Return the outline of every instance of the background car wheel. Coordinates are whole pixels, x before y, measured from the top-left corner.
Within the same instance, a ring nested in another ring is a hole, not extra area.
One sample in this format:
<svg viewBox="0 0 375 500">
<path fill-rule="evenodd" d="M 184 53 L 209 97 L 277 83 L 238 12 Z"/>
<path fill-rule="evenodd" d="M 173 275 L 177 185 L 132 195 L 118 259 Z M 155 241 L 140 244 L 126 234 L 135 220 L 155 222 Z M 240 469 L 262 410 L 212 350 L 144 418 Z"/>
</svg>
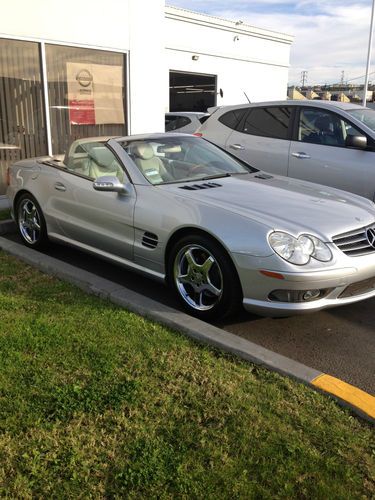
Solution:
<svg viewBox="0 0 375 500">
<path fill-rule="evenodd" d="M 37 201 L 31 194 L 26 193 L 21 196 L 17 202 L 16 211 L 17 226 L 22 239 L 25 245 L 32 248 L 40 248 L 48 242 L 45 220 L 41 209 Z"/>
<path fill-rule="evenodd" d="M 236 269 L 223 248 L 216 242 L 208 237 L 196 235 L 185 237 L 175 244 L 170 254 L 168 275 L 171 284 L 184 308 L 192 315 L 204 320 L 218 319 L 233 313 L 241 306 L 242 292 Z"/>
</svg>

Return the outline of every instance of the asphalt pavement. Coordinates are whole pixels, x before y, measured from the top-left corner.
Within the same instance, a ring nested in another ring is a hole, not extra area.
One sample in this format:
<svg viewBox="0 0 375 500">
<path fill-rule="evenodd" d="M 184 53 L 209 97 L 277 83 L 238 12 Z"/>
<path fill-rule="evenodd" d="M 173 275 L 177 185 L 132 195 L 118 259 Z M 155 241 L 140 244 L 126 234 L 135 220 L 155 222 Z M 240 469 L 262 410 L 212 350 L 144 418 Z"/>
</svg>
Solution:
<svg viewBox="0 0 375 500">
<path fill-rule="evenodd" d="M 235 318 L 214 325 L 305 365 L 343 380 L 375 396 L 375 298 L 349 305 L 306 315 L 279 319 L 263 318 L 243 312 Z M 138 293 L 164 304 L 179 309 L 179 305 L 170 290 L 161 284 L 112 264 L 69 247 L 52 244 L 46 253 L 51 256 L 124 286 Z M 19 237 L 14 234 L 6 237 L 19 242 Z"/>
</svg>

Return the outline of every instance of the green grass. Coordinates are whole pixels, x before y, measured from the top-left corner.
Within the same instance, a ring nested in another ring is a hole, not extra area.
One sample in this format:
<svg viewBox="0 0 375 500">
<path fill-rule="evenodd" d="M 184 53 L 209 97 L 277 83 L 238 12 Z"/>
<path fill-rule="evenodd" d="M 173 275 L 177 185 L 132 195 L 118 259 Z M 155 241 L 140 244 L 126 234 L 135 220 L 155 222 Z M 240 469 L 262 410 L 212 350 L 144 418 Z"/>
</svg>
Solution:
<svg viewBox="0 0 375 500">
<path fill-rule="evenodd" d="M 351 499 L 375 497 L 375 443 L 373 429 L 336 405 L 332 400 L 288 379 L 197 344 L 176 333 L 83 292 L 72 286 L 40 273 L 13 258 L 0 252 L 0 498 L 220 498 Z"/>
<path fill-rule="evenodd" d="M 0 221 L 9 219 L 11 218 L 10 211 L 11 210 L 7 209 L 5 210 L 0 210 Z"/>
</svg>

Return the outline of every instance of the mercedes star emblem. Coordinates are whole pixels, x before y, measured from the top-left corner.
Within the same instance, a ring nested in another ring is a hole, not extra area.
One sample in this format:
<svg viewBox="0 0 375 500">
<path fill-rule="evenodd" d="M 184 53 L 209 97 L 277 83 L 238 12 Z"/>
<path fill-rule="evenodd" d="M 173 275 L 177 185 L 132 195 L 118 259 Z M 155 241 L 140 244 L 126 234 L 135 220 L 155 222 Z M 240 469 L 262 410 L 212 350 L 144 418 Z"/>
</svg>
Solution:
<svg viewBox="0 0 375 500">
<path fill-rule="evenodd" d="M 374 249 L 375 247 L 375 227 L 372 227 L 367 230 L 366 235 L 369 243 Z"/>
</svg>

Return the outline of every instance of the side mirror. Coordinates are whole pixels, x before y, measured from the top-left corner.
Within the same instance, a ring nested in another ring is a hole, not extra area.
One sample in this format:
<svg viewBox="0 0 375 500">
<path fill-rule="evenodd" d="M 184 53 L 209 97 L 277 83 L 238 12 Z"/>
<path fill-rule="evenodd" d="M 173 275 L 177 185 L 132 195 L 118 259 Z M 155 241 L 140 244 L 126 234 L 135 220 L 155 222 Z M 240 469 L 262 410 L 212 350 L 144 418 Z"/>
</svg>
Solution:
<svg viewBox="0 0 375 500">
<path fill-rule="evenodd" d="M 348 135 L 346 138 L 345 144 L 347 147 L 351 147 L 361 149 L 366 149 L 367 147 L 367 139 L 365 136 L 353 135 Z"/>
<path fill-rule="evenodd" d="M 98 191 L 109 192 L 115 192 L 125 194 L 129 192 L 128 188 L 122 183 L 120 181 L 116 176 L 101 176 L 96 179 L 93 183 L 93 188 Z"/>
</svg>

